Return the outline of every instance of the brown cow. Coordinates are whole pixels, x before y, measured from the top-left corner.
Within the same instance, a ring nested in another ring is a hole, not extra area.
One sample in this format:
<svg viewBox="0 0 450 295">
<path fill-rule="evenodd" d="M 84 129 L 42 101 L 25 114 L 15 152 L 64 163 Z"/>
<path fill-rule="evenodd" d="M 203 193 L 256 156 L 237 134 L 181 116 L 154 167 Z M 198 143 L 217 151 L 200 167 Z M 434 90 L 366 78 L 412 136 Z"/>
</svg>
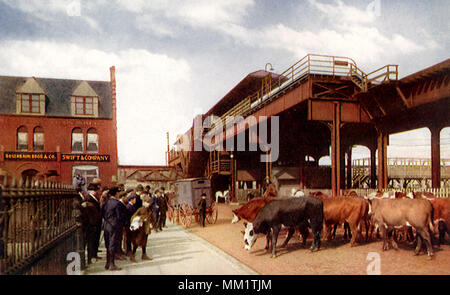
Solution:
<svg viewBox="0 0 450 295">
<path fill-rule="evenodd" d="M 396 227 L 407 225 L 415 228 L 417 233 L 417 246 L 415 250 L 415 254 L 418 255 L 422 244 L 422 240 L 424 240 L 427 248 L 428 255 L 431 259 L 433 252 L 430 234 L 428 230 L 433 231 L 432 214 L 432 208 L 431 204 L 428 200 L 406 199 L 376 199 L 371 200 L 371 210 L 373 213 L 373 219 L 380 229 L 383 240 L 383 250 L 387 250 L 387 234 L 393 230 Z M 391 246 L 395 249 L 399 248 L 391 236 Z"/>
<path fill-rule="evenodd" d="M 450 232 L 448 228 L 450 225 L 450 198 L 435 198 L 430 201 L 432 205 L 433 209 L 434 224 L 438 226 L 439 238 L 439 244 L 445 243 L 445 236 L 446 232 L 450 237 Z"/>
<path fill-rule="evenodd" d="M 347 239 L 347 235 L 351 240 L 352 236 L 351 232 L 348 222 L 344 221 L 344 235 L 343 237 L 345 241 Z M 328 199 L 332 198 L 332 197 L 326 194 L 324 194 L 320 191 L 315 191 L 317 192 L 312 192 L 311 195 L 322 200 Z M 332 233 L 330 239 L 335 239 L 336 235 L 336 233 L 337 227 L 341 224 L 339 223 L 334 224 L 334 225 Z"/>
<path fill-rule="evenodd" d="M 147 244 L 148 236 L 151 232 L 151 228 L 155 228 L 155 222 L 153 219 L 153 215 L 151 211 L 148 207 L 143 206 L 139 208 L 131 218 L 130 229 L 130 237 L 131 243 L 133 247 L 132 252 L 130 256 L 130 261 L 137 262 L 135 258 L 135 254 L 138 247 L 141 247 L 142 251 L 142 260 L 153 260 L 146 255 L 146 248 Z"/>
<path fill-rule="evenodd" d="M 261 198 L 254 198 L 247 203 L 240 207 L 232 211 L 234 215 L 231 223 L 237 223 L 241 218 L 249 222 L 253 222 L 260 210 L 267 204 L 274 200 L 280 199 L 282 198 L 268 197 Z M 302 237 L 302 245 L 304 246 L 306 245 L 306 241 L 309 235 L 309 231 L 306 224 L 301 224 L 299 227 L 299 231 Z M 295 228 L 289 228 L 287 236 L 281 247 L 285 247 L 295 232 Z M 271 240 L 270 235 L 266 235 L 267 240 L 266 249 L 269 249 L 269 245 Z"/>
<path fill-rule="evenodd" d="M 252 222 L 261 208 L 266 204 L 272 201 L 278 199 L 274 197 L 268 197 L 266 198 L 255 198 L 251 199 L 248 203 L 232 211 L 234 215 L 231 223 L 235 223 L 239 221 L 240 219 L 244 219 L 250 222 Z"/>
<path fill-rule="evenodd" d="M 363 198 L 343 197 L 336 197 L 338 198 L 323 199 L 324 209 L 324 223 L 327 234 L 327 239 L 331 241 L 331 226 L 337 224 L 348 222 L 350 228 L 353 234 L 351 241 L 351 246 L 354 246 L 361 233 L 359 227 L 361 222 L 364 222 L 367 218 L 369 205 Z M 366 233 L 367 231 L 367 224 L 366 226 Z"/>
<path fill-rule="evenodd" d="M 393 239 L 397 241 L 398 242 L 403 241 L 408 242 L 412 242 L 415 240 L 412 227 L 407 225 L 405 225 L 399 228 L 395 228 L 393 232 Z M 394 191 L 393 194 L 394 192 L 393 198 L 396 199 L 404 199 L 411 198 L 410 196 L 402 192 L 398 191 Z"/>
</svg>

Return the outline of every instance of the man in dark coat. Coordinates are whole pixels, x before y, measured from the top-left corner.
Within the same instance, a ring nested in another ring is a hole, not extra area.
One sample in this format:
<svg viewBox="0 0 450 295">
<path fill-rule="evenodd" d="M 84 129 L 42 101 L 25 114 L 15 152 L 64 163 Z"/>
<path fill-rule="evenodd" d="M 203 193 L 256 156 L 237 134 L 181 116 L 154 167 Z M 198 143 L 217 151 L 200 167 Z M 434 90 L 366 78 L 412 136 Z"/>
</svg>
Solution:
<svg viewBox="0 0 450 295">
<path fill-rule="evenodd" d="M 160 195 L 160 190 L 156 189 L 155 192 L 155 193 L 152 197 L 152 199 L 150 207 L 151 210 L 153 215 L 153 219 L 156 225 L 157 225 L 156 230 L 157 232 L 159 229 L 158 225 L 159 223 L 159 204 L 158 199 Z"/>
<path fill-rule="evenodd" d="M 135 193 L 137 197 L 135 206 L 138 210 L 142 205 L 142 200 L 141 195 L 144 194 L 144 189 L 142 185 L 140 184 L 136 186 Z"/>
<path fill-rule="evenodd" d="M 85 226 L 85 231 L 84 233 L 87 246 L 88 264 L 92 263 L 94 258 L 95 260 L 102 259 L 98 255 L 98 251 L 100 239 L 101 229 L 102 224 L 101 213 L 100 200 L 99 195 L 101 192 L 101 188 L 100 184 L 96 183 L 90 183 L 86 191 L 81 192 L 83 199 L 82 207 L 84 208 L 83 212 L 84 212 L 87 222 Z"/>
<path fill-rule="evenodd" d="M 133 194 L 126 197 L 128 202 L 126 208 L 126 214 L 127 226 L 123 227 L 125 228 L 126 244 L 126 255 L 128 255 L 128 256 L 132 254 L 131 242 L 130 237 L 130 226 L 131 218 L 137 210 L 135 206 L 136 202 L 136 195 Z"/>
<path fill-rule="evenodd" d="M 157 224 L 157 228 L 162 231 L 162 227 L 165 227 L 166 219 L 166 213 L 168 209 L 168 199 L 166 195 L 164 193 L 165 189 L 163 186 L 161 189 L 161 193 L 158 197 L 159 215 L 159 219 Z"/>
<path fill-rule="evenodd" d="M 118 187 L 112 187 L 109 192 L 111 197 L 106 203 L 102 209 L 102 217 L 104 221 L 104 232 L 105 246 L 107 250 L 107 260 L 105 265 L 105 269 L 114 270 L 118 270 L 122 269 L 115 265 L 115 255 L 118 245 L 118 236 L 122 234 L 122 230 L 124 223 L 123 209 L 118 195 L 119 191 Z"/>
<path fill-rule="evenodd" d="M 126 260 L 125 254 L 123 250 L 122 249 L 122 243 L 124 240 L 124 247 L 126 244 L 127 240 L 126 233 L 126 229 L 129 228 L 130 224 L 128 216 L 127 208 L 126 207 L 128 203 L 127 196 L 126 192 L 124 192 L 120 191 L 120 188 L 118 188 L 119 192 L 118 198 L 120 203 L 119 206 L 122 211 L 122 218 L 123 216 L 122 222 L 123 226 L 121 232 L 121 233 L 118 237 L 118 245 L 116 249 L 115 255 L 115 259 L 120 260 Z"/>
<path fill-rule="evenodd" d="M 198 211 L 199 211 L 200 219 L 202 227 L 205 227 L 206 209 L 207 204 L 206 199 L 206 195 L 207 194 L 203 193 L 197 207 Z"/>
</svg>

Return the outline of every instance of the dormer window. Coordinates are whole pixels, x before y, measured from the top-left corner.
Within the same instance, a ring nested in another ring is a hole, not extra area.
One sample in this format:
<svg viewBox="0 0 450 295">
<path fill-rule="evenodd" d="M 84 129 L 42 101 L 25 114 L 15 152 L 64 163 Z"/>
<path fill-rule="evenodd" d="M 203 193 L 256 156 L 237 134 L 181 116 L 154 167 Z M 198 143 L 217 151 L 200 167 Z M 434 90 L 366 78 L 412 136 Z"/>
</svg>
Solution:
<svg viewBox="0 0 450 295">
<path fill-rule="evenodd" d="M 82 81 L 76 88 L 72 94 L 71 99 L 71 110 L 73 116 L 86 117 L 98 117 L 98 95 L 86 81 Z"/>
<path fill-rule="evenodd" d="M 37 114 L 40 113 L 40 95 L 30 94 L 21 94 L 21 113 L 33 113 Z"/>
<path fill-rule="evenodd" d="M 84 115 L 93 116 L 94 114 L 94 98 L 92 97 L 74 97 L 75 99 L 75 115 Z"/>
<path fill-rule="evenodd" d="M 17 103 L 16 104 L 16 113 L 19 114 L 44 115 L 45 115 L 45 95 L 44 91 L 40 86 L 37 81 L 33 78 L 28 78 L 22 86 L 17 89 L 16 96 Z"/>
</svg>

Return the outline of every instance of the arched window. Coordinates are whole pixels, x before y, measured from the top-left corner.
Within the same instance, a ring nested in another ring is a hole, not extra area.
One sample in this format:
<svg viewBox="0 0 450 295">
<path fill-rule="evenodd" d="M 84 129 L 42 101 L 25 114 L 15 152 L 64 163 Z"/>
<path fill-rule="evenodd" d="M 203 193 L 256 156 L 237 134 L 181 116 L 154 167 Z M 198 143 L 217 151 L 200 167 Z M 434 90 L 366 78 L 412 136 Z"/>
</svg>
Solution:
<svg viewBox="0 0 450 295">
<path fill-rule="evenodd" d="M 42 127 L 38 126 L 34 128 L 33 133 L 33 151 L 44 151 L 44 131 Z"/>
<path fill-rule="evenodd" d="M 87 132 L 87 152 L 96 153 L 98 152 L 98 137 L 97 130 L 94 128 L 90 128 Z"/>
<path fill-rule="evenodd" d="M 83 151 L 83 133 L 81 129 L 77 127 L 72 130 L 71 150 L 74 153 L 82 153 Z"/>
<path fill-rule="evenodd" d="M 20 126 L 17 130 L 17 150 L 20 151 L 28 151 L 28 131 L 26 127 L 24 126 Z"/>
</svg>

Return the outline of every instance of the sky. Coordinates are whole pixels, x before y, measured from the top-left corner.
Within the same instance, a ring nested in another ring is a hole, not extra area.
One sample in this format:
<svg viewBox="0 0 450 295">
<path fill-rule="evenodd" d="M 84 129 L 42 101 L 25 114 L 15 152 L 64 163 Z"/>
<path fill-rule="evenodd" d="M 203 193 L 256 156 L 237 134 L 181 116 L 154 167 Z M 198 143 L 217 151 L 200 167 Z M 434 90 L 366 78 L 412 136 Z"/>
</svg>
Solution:
<svg viewBox="0 0 450 295">
<path fill-rule="evenodd" d="M 167 148 L 166 131 L 172 143 L 191 126 L 194 116 L 207 111 L 249 73 L 265 68 L 266 63 L 272 63 L 275 73 L 281 73 L 308 53 L 344 56 L 354 59 L 360 68 L 367 73 L 387 64 L 398 64 L 401 78 L 449 58 L 450 1 L 326 0 L 283 1 L 263 0 L 229 0 L 223 1 L 201 0 L 126 0 L 0 0 L 0 75 L 27 76 L 109 81 L 109 66 L 116 66 L 117 93 L 118 149 L 120 165 L 165 165 L 165 152 Z M 389 157 L 413 156 L 430 157 L 430 132 L 426 128 L 416 131 L 390 136 Z M 441 131 L 441 157 L 450 158 L 450 127 Z M 353 153 L 354 158 L 368 156 L 368 150 L 358 147 Z"/>
</svg>

